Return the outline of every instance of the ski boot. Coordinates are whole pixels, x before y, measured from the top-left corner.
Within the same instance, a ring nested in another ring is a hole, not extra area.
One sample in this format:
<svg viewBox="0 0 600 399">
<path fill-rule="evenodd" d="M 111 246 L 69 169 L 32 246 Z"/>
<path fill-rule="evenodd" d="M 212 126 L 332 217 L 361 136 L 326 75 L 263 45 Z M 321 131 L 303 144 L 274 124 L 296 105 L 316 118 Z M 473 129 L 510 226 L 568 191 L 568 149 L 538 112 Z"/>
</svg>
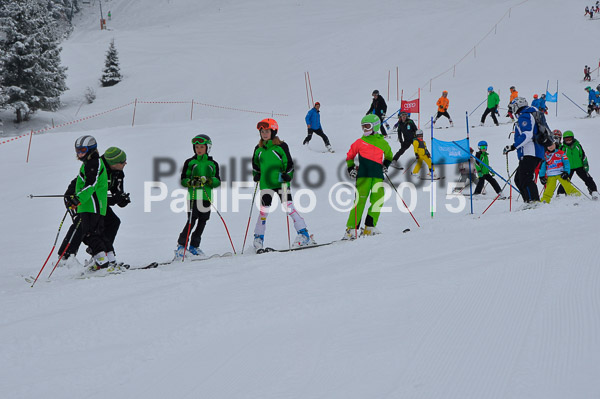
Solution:
<svg viewBox="0 0 600 399">
<path fill-rule="evenodd" d="M 198 247 L 191 246 L 188 248 L 188 252 L 194 256 L 200 257 L 204 257 L 206 256 L 204 252 Z"/>
<path fill-rule="evenodd" d="M 179 260 L 179 261 L 183 260 L 183 259 L 185 248 L 183 245 L 178 245 L 177 249 L 173 252 L 175 252 L 175 256 L 174 260 Z"/>
<path fill-rule="evenodd" d="M 314 245 L 316 244 L 313 238 L 308 232 L 306 228 L 302 229 L 297 232 L 298 234 L 294 241 L 292 247 L 297 247 Z"/>
<path fill-rule="evenodd" d="M 103 252 L 96 254 L 93 258 L 93 262 L 88 268 L 89 271 L 97 271 L 101 269 L 106 269 L 109 265 L 109 263 L 105 252 Z"/>
<path fill-rule="evenodd" d="M 591 196 L 592 200 L 598 200 L 599 198 L 598 193 L 599 192 L 595 191 L 591 193 Z"/>
<path fill-rule="evenodd" d="M 333 153 L 334 153 L 334 150 L 333 150 L 331 145 L 327 144 L 329 145 L 326 145 L 326 147 L 328 151 L 328 152 Z"/>
<path fill-rule="evenodd" d="M 346 230 L 344 236 L 343 235 L 342 240 L 354 240 L 358 236 L 357 231 L 356 229 L 346 228 Z"/>
<path fill-rule="evenodd" d="M 254 236 L 253 246 L 256 252 L 263 249 L 264 239 L 264 235 L 260 235 L 256 234 Z"/>
<path fill-rule="evenodd" d="M 378 235 L 382 233 L 376 228 L 377 227 L 372 226 L 365 226 L 364 230 L 362 231 L 362 235 L 365 236 L 369 236 Z"/>
<path fill-rule="evenodd" d="M 453 121 L 450 121 L 450 127 L 454 127 Z"/>
</svg>

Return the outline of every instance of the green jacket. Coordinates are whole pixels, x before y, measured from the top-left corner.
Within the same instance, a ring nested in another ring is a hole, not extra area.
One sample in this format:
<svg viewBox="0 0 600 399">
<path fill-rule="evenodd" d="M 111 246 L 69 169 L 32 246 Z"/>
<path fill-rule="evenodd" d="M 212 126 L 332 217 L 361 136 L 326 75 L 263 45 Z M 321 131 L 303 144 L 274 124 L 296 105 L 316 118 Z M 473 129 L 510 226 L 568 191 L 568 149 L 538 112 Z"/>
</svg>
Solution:
<svg viewBox="0 0 600 399">
<path fill-rule="evenodd" d="M 570 167 L 571 170 L 583 167 L 586 171 L 589 171 L 589 167 L 587 158 L 585 153 L 581 145 L 578 140 L 574 139 L 570 146 L 564 143 L 562 144 L 561 148 L 566 154 L 569 161 Z"/>
<path fill-rule="evenodd" d="M 282 183 L 279 179 L 281 173 L 286 173 L 293 178 L 294 168 L 294 164 L 290 154 L 288 145 L 284 142 L 279 145 L 274 144 L 272 140 L 268 140 L 261 148 L 258 144 L 255 148 L 252 160 L 253 176 L 260 176 L 260 189 L 267 189 L 276 190 L 282 187 Z M 288 181 L 288 188 L 290 184 Z"/>
<path fill-rule="evenodd" d="M 212 189 L 220 186 L 221 183 L 218 163 L 211 157 L 206 154 L 200 156 L 196 155 L 186 160 L 182 169 L 181 176 L 181 185 L 188 188 L 188 193 L 190 200 L 199 199 L 212 201 Z M 204 187 L 191 187 L 190 183 L 193 177 L 206 177 L 207 181 Z M 198 196 L 197 192 L 202 193 Z"/>
<path fill-rule="evenodd" d="M 489 156 L 487 152 L 479 151 L 478 151 L 475 156 L 477 158 L 482 162 L 486 164 L 483 164 L 476 161 L 475 160 L 476 164 L 475 169 L 476 167 L 478 177 L 483 177 L 483 176 L 491 173 L 493 177 L 494 174 L 490 172 L 490 170 L 486 165 L 490 165 L 489 162 Z"/>
<path fill-rule="evenodd" d="M 358 154 L 359 164 L 357 178 L 365 177 L 378 178 L 383 179 L 383 166 L 389 166 L 394 157 L 389 144 L 381 134 L 373 134 L 368 136 L 364 136 L 353 143 L 348 151 L 346 161 L 348 167 L 355 167 L 354 159 Z"/>
<path fill-rule="evenodd" d="M 85 158 L 76 179 L 75 190 L 75 194 L 80 202 L 77 208 L 77 213 L 94 213 L 106 216 L 108 185 L 107 172 L 103 162 L 101 162 L 98 152 L 94 151 Z"/>
<path fill-rule="evenodd" d="M 487 104 L 487 108 L 489 108 L 490 109 L 498 106 L 500 102 L 500 100 L 499 96 L 496 92 L 492 91 L 489 95 L 488 93 Z"/>
</svg>

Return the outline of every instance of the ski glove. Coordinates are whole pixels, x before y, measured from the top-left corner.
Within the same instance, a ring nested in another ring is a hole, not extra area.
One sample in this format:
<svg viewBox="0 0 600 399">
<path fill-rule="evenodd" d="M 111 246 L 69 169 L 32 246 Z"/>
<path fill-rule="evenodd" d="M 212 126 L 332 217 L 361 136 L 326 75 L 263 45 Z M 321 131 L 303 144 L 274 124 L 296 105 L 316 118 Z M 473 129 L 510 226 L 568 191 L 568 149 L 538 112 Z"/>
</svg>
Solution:
<svg viewBox="0 0 600 399">
<path fill-rule="evenodd" d="M 540 176 L 540 182 L 545 186 L 547 183 L 547 177 L 545 176 Z"/>
<path fill-rule="evenodd" d="M 128 193 L 123 193 L 121 196 L 121 198 L 117 204 L 118 206 L 122 208 L 126 206 L 130 203 L 131 203 L 130 196 L 130 194 Z"/>
<path fill-rule="evenodd" d="M 356 179 L 357 177 L 358 171 L 356 167 L 352 166 L 353 167 L 348 167 L 348 173 L 350 177 Z"/>
<path fill-rule="evenodd" d="M 286 183 L 291 181 L 292 179 L 292 177 L 288 174 L 289 173 L 283 172 L 279 174 L 279 182 L 283 183 L 286 182 Z"/>
<path fill-rule="evenodd" d="M 503 150 L 503 155 L 505 155 L 509 152 L 514 151 L 515 149 L 514 145 L 507 145 Z"/>
<path fill-rule="evenodd" d="M 195 177 L 191 179 L 190 178 L 189 185 L 191 187 L 199 187 L 203 184 L 200 177 Z"/>
<path fill-rule="evenodd" d="M 73 209 L 75 208 L 81 203 L 79 199 L 74 195 L 70 195 L 72 196 L 65 197 L 65 202 L 68 202 L 68 207 Z"/>
<path fill-rule="evenodd" d="M 420 154 L 416 153 L 415 154 L 416 161 L 420 160 L 419 159 L 419 155 Z"/>
<path fill-rule="evenodd" d="M 256 173 L 255 175 L 254 173 L 253 180 L 255 182 L 259 182 L 261 177 L 260 173 Z"/>
<path fill-rule="evenodd" d="M 383 165 L 382 170 L 384 174 L 384 175 L 388 173 L 388 166 Z"/>
<path fill-rule="evenodd" d="M 565 180 L 569 180 L 569 173 L 568 173 L 565 171 L 563 171 L 560 176 L 561 176 L 561 178 Z"/>
</svg>

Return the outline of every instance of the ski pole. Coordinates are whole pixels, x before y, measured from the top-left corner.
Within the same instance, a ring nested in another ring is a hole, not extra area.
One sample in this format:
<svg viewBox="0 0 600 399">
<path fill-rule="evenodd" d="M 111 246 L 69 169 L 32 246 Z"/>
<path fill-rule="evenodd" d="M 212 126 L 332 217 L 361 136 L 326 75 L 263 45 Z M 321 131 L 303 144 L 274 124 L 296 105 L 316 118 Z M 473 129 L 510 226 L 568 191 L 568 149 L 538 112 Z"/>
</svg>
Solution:
<svg viewBox="0 0 600 399">
<path fill-rule="evenodd" d="M 564 96 L 576 106 L 585 113 L 587 113 L 585 114 L 589 113 L 582 108 L 570 98 L 565 94 L 564 93 L 560 93 Z"/>
<path fill-rule="evenodd" d="M 419 228 L 420 226 L 419 224 L 412 213 L 408 207 L 400 194 L 393 183 L 389 177 L 387 173 L 383 172 L 386 177 L 389 183 L 393 188 L 396 193 L 401 200 L 413 219 Z"/>
<path fill-rule="evenodd" d="M 479 107 L 487 101 L 487 98 L 483 100 L 469 115 L 469 116 L 473 114 Z"/>
<path fill-rule="evenodd" d="M 242 247 L 241 254 L 243 254 L 247 236 L 251 219 L 252 212 L 253 210 L 253 206 L 259 183 L 257 182 L 256 181 L 254 192 L 252 198 L 250 213 L 246 230 L 244 237 L 243 245 Z"/>
<path fill-rule="evenodd" d="M 61 254 L 58 260 L 54 266 L 54 267 L 48 276 L 47 280 L 49 280 L 53 273 L 56 268 L 62 259 L 64 255 L 68 249 L 71 243 L 73 238 L 74 238 L 78 228 L 79 228 L 81 222 L 81 218 L 80 217 L 75 228 L 65 248 Z M 33 283 L 32 286 L 33 288 Z"/>
<path fill-rule="evenodd" d="M 31 286 L 32 288 L 42 272 L 55 249 L 58 238 L 65 219 L 67 215 L 69 210 L 67 209 L 59 225 L 59 226 L 55 239 L 54 243 L 50 252 L 47 258 L 42 267 L 38 273 L 34 281 Z"/>
<path fill-rule="evenodd" d="M 500 196 L 502 192 L 502 191 L 506 186 L 506 185 L 510 183 L 506 182 L 504 186 L 502 188 L 500 193 L 498 194 L 497 195 L 487 208 L 486 208 L 482 214 L 482 215 L 486 213 L 486 212 Z M 509 181 L 512 176 L 513 176 L 517 169 L 516 168 L 510 176 L 509 177 Z"/>
<path fill-rule="evenodd" d="M 406 174 L 408 170 L 410 170 L 413 165 L 415 164 L 416 160 L 417 159 L 413 159 L 413 160 L 409 166 L 407 167 L 403 173 L 404 174 Z"/>
<path fill-rule="evenodd" d="M 573 186 L 574 187 L 584 196 L 588 199 L 591 200 L 593 199 L 586 194 L 580 189 L 570 180 L 568 180 Z"/>
<path fill-rule="evenodd" d="M 509 196 L 509 212 L 513 211 L 512 210 L 512 185 L 509 190 L 510 191 Z M 509 168 L 509 164 L 508 153 L 505 154 L 506 158 L 507 174 L 510 174 Z M 509 176 L 509 183 L 510 181 L 511 180 Z"/>
<path fill-rule="evenodd" d="M 35 195 L 31 194 L 27 196 L 27 197 L 31 199 L 36 198 L 61 198 L 70 197 L 70 195 L 64 195 L 66 194 L 60 195 Z"/>
<path fill-rule="evenodd" d="M 236 251 L 230 235 L 229 231 L 225 222 L 224 219 L 219 211 L 213 203 L 208 194 L 204 185 L 202 187 L 206 197 L 211 205 L 215 210 L 221 219 L 223 223 L 225 228 L 232 247 L 234 254 L 236 254 Z"/>
<path fill-rule="evenodd" d="M 188 227 L 186 237 L 183 254 L 182 261 L 183 263 L 185 260 L 185 256 L 189 238 L 191 229 L 192 213 L 193 215 L 194 206 L 196 206 L 196 200 L 192 198 L 191 200 L 190 198 L 190 212 L 188 218 Z"/>
<path fill-rule="evenodd" d="M 288 196 L 287 183 L 283 181 L 282 186 L 282 199 L 285 203 L 284 207 L 286 215 L 287 230 L 288 236 L 288 246 L 290 250 L 291 248 L 290 228 L 289 226 L 288 205 Z"/>
</svg>

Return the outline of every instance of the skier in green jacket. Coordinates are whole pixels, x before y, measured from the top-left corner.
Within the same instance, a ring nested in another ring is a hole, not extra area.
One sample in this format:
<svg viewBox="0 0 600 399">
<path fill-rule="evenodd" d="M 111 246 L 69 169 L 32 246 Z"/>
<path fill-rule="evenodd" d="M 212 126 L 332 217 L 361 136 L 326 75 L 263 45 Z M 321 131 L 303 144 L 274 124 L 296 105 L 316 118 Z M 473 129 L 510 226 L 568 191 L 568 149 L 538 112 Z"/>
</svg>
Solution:
<svg viewBox="0 0 600 399">
<path fill-rule="evenodd" d="M 343 239 L 348 240 L 357 237 L 367 199 L 369 197 L 370 204 L 365 221 L 365 227 L 361 234 L 366 236 L 380 234 L 380 232 L 376 227 L 383 202 L 384 195 L 383 178 L 389 166 L 393 160 L 393 153 L 390 146 L 383 135 L 379 134 L 381 121 L 376 115 L 370 114 L 362 118 L 361 125 L 363 132 L 363 137 L 355 141 L 348 150 L 346 161 L 349 175 L 356 179 L 357 199 L 349 215 Z M 358 156 L 360 166 L 356 166 L 354 160 Z"/>
<path fill-rule="evenodd" d="M 489 159 L 487 149 L 488 145 L 486 141 L 480 141 L 478 144 L 479 151 L 475 154 L 475 157 L 482 162 L 480 164 L 478 161 L 475 167 L 477 171 L 477 175 L 479 179 L 477 185 L 473 194 L 476 195 L 481 194 L 486 181 L 490 183 L 499 197 L 499 199 L 506 199 L 502 194 L 502 190 L 498 183 L 494 178 L 494 173 L 486 166 L 490 166 Z"/>
<path fill-rule="evenodd" d="M 204 257 L 204 253 L 200 248 L 201 237 L 211 213 L 212 189 L 219 187 L 221 183 L 220 179 L 219 164 L 209 155 L 212 145 L 210 137 L 204 134 L 199 134 L 192 139 L 193 150 L 195 155 L 185 161 L 181 174 L 180 181 L 182 186 L 188 188 L 189 208 L 187 221 L 178 238 L 178 245 L 175 251 L 175 260 L 182 260 L 184 256 Z M 188 243 L 187 254 L 185 248 Z"/>
<path fill-rule="evenodd" d="M 294 207 L 290 190 L 290 185 L 294 172 L 294 164 L 290 154 L 288 145 L 277 137 L 278 125 L 274 119 L 268 118 L 258 122 L 257 127 L 260 134 L 260 140 L 254 151 L 252 159 L 253 179 L 260 187 L 261 208 L 254 232 L 254 249 L 258 252 L 263 250 L 266 227 L 266 220 L 274 195 L 278 195 L 286 210 L 288 216 L 292 218 L 297 235 L 293 243 L 293 247 L 307 246 L 316 244 L 312 236 L 308 232 L 306 223 Z M 287 192 L 285 198 L 283 192 Z"/>
<path fill-rule="evenodd" d="M 498 107 L 500 100 L 499 96 L 494 90 L 491 85 L 488 89 L 487 107 L 483 114 L 481 118 L 480 126 L 484 125 L 487 115 L 490 114 L 496 126 L 500 125 L 499 124 L 496 115 Z"/>
<path fill-rule="evenodd" d="M 93 264 L 89 267 L 91 271 L 109 267 L 109 262 L 106 252 L 109 247 L 105 241 L 103 234 L 104 217 L 107 209 L 107 197 L 108 187 L 107 172 L 104 164 L 100 159 L 95 138 L 87 134 L 78 138 L 75 142 L 75 148 L 78 159 L 83 163 L 79 171 L 75 186 L 75 194 L 67 197 L 70 207 L 77 210 L 79 218 L 84 243 L 89 246 L 93 259 Z"/>
<path fill-rule="evenodd" d="M 564 132 L 562 136 L 563 140 L 563 145 L 559 148 L 564 151 L 569 161 L 570 169 L 569 179 L 571 179 L 575 173 L 583 180 L 590 194 L 594 200 L 598 199 L 597 185 L 589 173 L 589 164 L 585 153 L 579 141 L 575 139 L 573 131 L 568 130 Z M 565 194 L 565 189 L 561 186 L 558 190 L 557 194 Z"/>
</svg>

